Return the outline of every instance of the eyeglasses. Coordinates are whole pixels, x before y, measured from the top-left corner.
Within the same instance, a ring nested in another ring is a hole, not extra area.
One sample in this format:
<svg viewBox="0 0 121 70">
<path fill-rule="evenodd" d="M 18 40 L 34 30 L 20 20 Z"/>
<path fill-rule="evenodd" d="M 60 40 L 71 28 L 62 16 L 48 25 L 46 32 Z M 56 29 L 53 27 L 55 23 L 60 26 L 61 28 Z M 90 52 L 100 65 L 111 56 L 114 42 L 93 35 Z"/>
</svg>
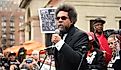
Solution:
<svg viewBox="0 0 121 70">
<path fill-rule="evenodd" d="M 69 17 L 63 16 L 61 17 L 56 17 L 56 20 L 59 20 L 61 18 L 63 20 L 65 20 Z"/>
</svg>

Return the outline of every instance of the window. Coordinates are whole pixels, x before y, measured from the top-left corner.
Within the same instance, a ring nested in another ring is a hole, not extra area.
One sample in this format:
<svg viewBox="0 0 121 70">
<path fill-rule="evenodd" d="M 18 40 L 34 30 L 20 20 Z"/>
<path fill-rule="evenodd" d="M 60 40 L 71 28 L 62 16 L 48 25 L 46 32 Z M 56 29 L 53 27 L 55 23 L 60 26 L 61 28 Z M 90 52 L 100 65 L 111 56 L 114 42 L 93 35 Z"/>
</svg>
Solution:
<svg viewBox="0 0 121 70">
<path fill-rule="evenodd" d="M 10 45 L 14 45 L 15 43 L 14 39 L 13 41 L 12 39 L 10 42 Z"/>
<path fill-rule="evenodd" d="M 10 22 L 14 22 L 14 16 L 11 16 L 10 18 Z"/>
<path fill-rule="evenodd" d="M 6 22 L 3 22 L 1 23 L 2 27 L 6 27 Z"/>
<path fill-rule="evenodd" d="M 19 25 L 19 30 L 24 30 L 25 26 L 24 23 L 20 22 Z"/>
<path fill-rule="evenodd" d="M 94 32 L 93 23 L 95 20 L 90 20 L 90 32 Z"/>
<path fill-rule="evenodd" d="M 3 33 L 6 32 L 6 28 L 2 28 L 2 31 Z"/>
<path fill-rule="evenodd" d="M 15 35 L 14 34 L 10 34 L 10 39 L 15 39 Z"/>
<path fill-rule="evenodd" d="M 2 38 L 6 38 L 6 34 L 4 34 L 3 33 Z"/>
<path fill-rule="evenodd" d="M 119 20 L 119 29 L 121 29 L 121 20 Z"/>
<path fill-rule="evenodd" d="M 6 44 L 6 39 L 4 37 L 1 42 L 3 43 L 1 44 Z"/>
<path fill-rule="evenodd" d="M 2 22 L 6 22 L 7 20 L 5 16 L 2 16 Z"/>
<path fill-rule="evenodd" d="M 24 23 L 20 22 L 19 25 L 20 26 L 24 25 Z"/>
<path fill-rule="evenodd" d="M 26 32 L 30 33 L 29 34 L 29 40 L 31 40 L 31 25 L 29 24 L 27 24 L 26 28 Z"/>
<path fill-rule="evenodd" d="M 10 31 L 13 32 L 15 31 L 15 28 L 10 28 Z"/>
<path fill-rule="evenodd" d="M 19 16 L 20 22 L 24 21 L 24 16 L 20 16 L 20 18 Z"/>
<path fill-rule="evenodd" d="M 10 27 L 14 27 L 14 23 L 12 21 L 10 24 Z"/>
<path fill-rule="evenodd" d="M 6 44 L 1 44 L 1 45 L 3 48 L 4 50 L 6 48 Z"/>
</svg>

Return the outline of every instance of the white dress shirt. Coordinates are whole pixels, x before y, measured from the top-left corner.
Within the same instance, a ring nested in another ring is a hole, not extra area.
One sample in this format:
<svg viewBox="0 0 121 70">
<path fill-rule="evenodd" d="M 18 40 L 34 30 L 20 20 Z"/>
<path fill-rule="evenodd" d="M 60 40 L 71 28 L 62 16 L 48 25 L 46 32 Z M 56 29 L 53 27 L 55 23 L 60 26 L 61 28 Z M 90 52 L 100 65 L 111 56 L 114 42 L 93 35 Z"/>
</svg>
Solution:
<svg viewBox="0 0 121 70">
<path fill-rule="evenodd" d="M 67 35 L 68 34 L 64 34 L 63 39 L 56 43 L 55 46 L 56 47 L 59 52 L 62 46 L 65 42 L 64 41 Z"/>
</svg>

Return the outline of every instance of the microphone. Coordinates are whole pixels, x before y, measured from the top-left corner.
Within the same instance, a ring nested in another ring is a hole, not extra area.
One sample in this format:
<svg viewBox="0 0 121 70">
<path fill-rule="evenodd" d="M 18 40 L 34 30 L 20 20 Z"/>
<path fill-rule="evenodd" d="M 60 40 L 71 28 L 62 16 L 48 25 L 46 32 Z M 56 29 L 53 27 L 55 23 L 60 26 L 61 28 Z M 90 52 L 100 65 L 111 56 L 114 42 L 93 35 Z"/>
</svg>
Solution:
<svg viewBox="0 0 121 70">
<path fill-rule="evenodd" d="M 60 34 L 60 29 L 56 29 L 55 32 L 55 34 Z"/>
<path fill-rule="evenodd" d="M 59 34 L 60 37 L 61 35 L 61 39 L 63 39 L 63 35 L 64 35 L 62 31 L 59 31 L 63 29 L 59 28 L 55 30 L 55 34 Z"/>
<path fill-rule="evenodd" d="M 51 42 L 51 40 L 52 34 L 60 34 L 60 30 L 58 29 L 54 29 L 56 30 L 52 33 L 51 33 L 46 34 L 45 44 L 47 48 L 48 47 L 54 44 Z"/>
<path fill-rule="evenodd" d="M 53 42 L 52 45 L 45 48 L 44 50 L 47 50 L 55 47 Z M 58 29 L 56 29 L 54 34 L 59 34 L 60 37 L 60 30 Z"/>
<path fill-rule="evenodd" d="M 54 54 L 55 47 L 55 43 L 51 42 L 51 45 L 50 45 L 43 50 L 46 50 L 49 55 Z M 59 34 L 57 35 L 61 36 L 60 33 L 61 35 L 60 29 L 56 29 L 54 33 L 55 34 Z"/>
<path fill-rule="evenodd" d="M 81 51 L 82 53 L 86 53 L 88 51 L 86 46 L 82 46 Z"/>
</svg>

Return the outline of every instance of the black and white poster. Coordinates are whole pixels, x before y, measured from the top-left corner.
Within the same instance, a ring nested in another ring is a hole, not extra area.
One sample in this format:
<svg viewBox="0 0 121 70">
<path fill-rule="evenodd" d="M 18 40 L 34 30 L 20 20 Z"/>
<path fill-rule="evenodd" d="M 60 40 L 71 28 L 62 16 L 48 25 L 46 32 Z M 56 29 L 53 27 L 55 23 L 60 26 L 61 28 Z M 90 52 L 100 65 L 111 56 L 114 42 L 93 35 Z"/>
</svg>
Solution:
<svg viewBox="0 0 121 70">
<path fill-rule="evenodd" d="M 41 32 L 44 33 L 54 33 L 56 28 L 55 14 L 55 9 L 57 8 L 41 8 L 37 10 L 39 10 L 39 12 L 40 26 Z"/>
</svg>

